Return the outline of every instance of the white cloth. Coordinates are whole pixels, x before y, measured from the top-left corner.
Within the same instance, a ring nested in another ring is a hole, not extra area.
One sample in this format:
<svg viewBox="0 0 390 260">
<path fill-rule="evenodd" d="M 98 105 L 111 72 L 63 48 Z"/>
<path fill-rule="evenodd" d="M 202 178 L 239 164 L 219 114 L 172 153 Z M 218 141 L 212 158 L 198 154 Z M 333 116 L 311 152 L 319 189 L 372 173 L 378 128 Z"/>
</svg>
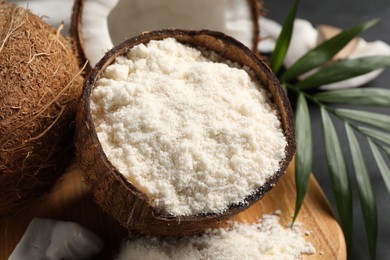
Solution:
<svg viewBox="0 0 390 260">
<path fill-rule="evenodd" d="M 52 219 L 34 218 L 30 223 L 23 236 L 8 259 L 10 260 L 33 259 L 49 260 L 62 259 L 90 259 L 99 253 L 103 246 L 103 242 L 100 237 L 78 224 L 73 222 L 64 221 L 60 221 Z"/>
</svg>

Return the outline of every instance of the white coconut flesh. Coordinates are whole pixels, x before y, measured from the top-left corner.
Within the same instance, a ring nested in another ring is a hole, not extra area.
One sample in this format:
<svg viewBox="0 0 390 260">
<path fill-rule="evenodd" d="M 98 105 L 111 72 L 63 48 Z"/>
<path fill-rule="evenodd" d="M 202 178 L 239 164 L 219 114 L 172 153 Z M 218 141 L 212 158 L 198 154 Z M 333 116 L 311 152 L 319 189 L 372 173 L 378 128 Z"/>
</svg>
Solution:
<svg viewBox="0 0 390 260">
<path fill-rule="evenodd" d="M 82 32 L 85 49 L 85 54 L 92 67 L 100 60 L 104 53 L 115 45 L 127 38 L 132 37 L 146 31 L 156 30 L 170 28 L 191 29 L 195 30 L 206 29 L 223 32 L 235 38 L 250 48 L 253 40 L 253 19 L 251 9 L 248 1 L 238 0 L 199 0 L 195 1 L 189 0 L 86 0 L 83 10 L 82 17 Z"/>
</svg>

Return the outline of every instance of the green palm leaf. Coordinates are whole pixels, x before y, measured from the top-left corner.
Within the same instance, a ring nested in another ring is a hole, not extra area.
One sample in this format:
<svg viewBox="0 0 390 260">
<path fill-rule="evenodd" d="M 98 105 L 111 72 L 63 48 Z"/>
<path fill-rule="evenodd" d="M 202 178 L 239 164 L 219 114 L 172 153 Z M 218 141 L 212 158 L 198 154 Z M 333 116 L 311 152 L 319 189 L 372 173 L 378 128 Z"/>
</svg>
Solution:
<svg viewBox="0 0 390 260">
<path fill-rule="evenodd" d="M 377 88 L 361 88 L 337 90 L 317 93 L 313 92 L 320 86 L 348 79 L 390 66 L 390 56 L 375 56 L 339 61 L 330 64 L 326 63 L 336 54 L 352 39 L 362 32 L 375 24 L 378 20 L 372 20 L 358 26 L 345 30 L 307 53 L 288 69 L 279 78 L 287 91 L 298 93 L 297 98 L 295 119 L 297 146 L 295 169 L 297 194 L 294 221 L 297 216 L 302 204 L 306 192 L 312 165 L 312 139 L 310 115 L 307 105 L 307 99 L 320 107 L 326 154 L 328 167 L 340 223 L 343 230 L 349 252 L 350 253 L 352 241 L 353 211 L 351 185 L 347 168 L 337 132 L 329 115 L 329 111 L 344 121 L 349 142 L 358 186 L 360 200 L 371 257 L 375 258 L 377 226 L 377 212 L 375 198 L 361 150 L 354 131 L 358 131 L 367 137 L 377 164 L 385 181 L 387 188 L 390 194 L 390 175 L 389 168 L 378 149 L 379 145 L 390 158 L 390 136 L 388 132 L 390 124 L 390 115 L 347 109 L 336 109 L 325 107 L 326 103 L 350 105 L 390 107 L 390 90 Z M 298 4 L 298 0 L 296 0 L 285 21 L 274 51 L 271 57 L 271 67 L 275 74 L 279 72 L 288 49 L 292 34 L 294 19 Z M 300 81 L 297 77 L 315 69 L 317 70 L 305 79 Z"/>
<path fill-rule="evenodd" d="M 384 147 L 384 149 L 387 155 L 390 157 L 390 148 L 388 147 Z"/>
<path fill-rule="evenodd" d="M 370 57 L 366 57 L 347 60 L 342 60 L 326 66 L 320 69 L 316 72 L 310 76 L 295 84 L 295 88 L 296 87 L 302 90 L 313 89 L 318 88 L 319 86 L 332 83 L 337 82 L 351 78 L 379 69 L 390 66 L 390 56 L 372 56 Z"/>
<path fill-rule="evenodd" d="M 348 89 L 338 90 L 323 92 L 313 95 L 314 99 L 320 102 L 329 103 L 335 103 L 342 104 L 366 106 L 381 106 L 390 107 L 390 90 L 386 89 L 374 88 L 357 88 L 355 89 Z"/>
<path fill-rule="evenodd" d="M 377 113 L 348 109 L 337 109 L 334 111 L 336 115 L 340 116 L 340 117 L 352 120 L 369 125 L 379 128 L 386 131 L 390 129 L 390 116 Z"/>
<path fill-rule="evenodd" d="M 292 80 L 301 75 L 313 69 L 322 65 L 327 62 L 343 48 L 354 38 L 358 35 L 363 31 L 371 27 L 379 21 L 375 19 L 355 27 L 345 30 L 328 40 L 319 45 L 315 48 L 307 53 L 303 56 L 296 62 L 281 76 L 281 80 L 286 81 Z"/>
<path fill-rule="evenodd" d="M 390 170 L 387 165 L 379 150 L 373 141 L 369 138 L 368 137 L 368 141 L 373 154 L 385 184 L 387 189 L 390 195 Z"/>
<path fill-rule="evenodd" d="M 352 226 L 353 214 L 352 197 L 350 183 L 346 166 L 340 143 L 335 128 L 329 115 L 325 108 L 321 106 L 322 125 L 324 134 L 325 148 L 328 166 L 333 190 L 339 215 L 340 223 L 343 230 L 349 252 L 351 250 L 352 238 Z"/>
<path fill-rule="evenodd" d="M 295 119 L 296 139 L 297 147 L 295 159 L 295 177 L 297 194 L 296 199 L 295 214 L 294 212 L 293 222 L 294 222 L 298 214 L 303 202 L 306 193 L 310 175 L 312 166 L 312 141 L 311 124 L 309 110 L 305 97 L 302 93 L 298 96 L 297 105 Z"/>
<path fill-rule="evenodd" d="M 360 132 L 365 135 L 371 137 L 371 138 L 376 140 L 388 144 L 386 145 L 390 145 L 390 134 L 380 131 L 369 128 L 367 127 L 359 126 L 357 127 Z"/>
<path fill-rule="evenodd" d="M 290 10 L 288 15 L 285 20 L 283 25 L 282 30 L 277 40 L 273 53 L 271 57 L 270 66 L 272 70 L 275 74 L 277 74 L 282 66 L 286 53 L 287 53 L 291 38 L 292 35 L 295 16 L 298 7 L 299 1 L 300 0 L 295 0 L 294 4 Z"/>
<path fill-rule="evenodd" d="M 362 211 L 369 248 L 371 259 L 375 259 L 376 252 L 377 232 L 377 214 L 376 201 L 367 169 L 359 144 L 353 131 L 351 127 L 346 122 L 345 127 L 351 151 L 354 170 L 356 177 Z"/>
</svg>

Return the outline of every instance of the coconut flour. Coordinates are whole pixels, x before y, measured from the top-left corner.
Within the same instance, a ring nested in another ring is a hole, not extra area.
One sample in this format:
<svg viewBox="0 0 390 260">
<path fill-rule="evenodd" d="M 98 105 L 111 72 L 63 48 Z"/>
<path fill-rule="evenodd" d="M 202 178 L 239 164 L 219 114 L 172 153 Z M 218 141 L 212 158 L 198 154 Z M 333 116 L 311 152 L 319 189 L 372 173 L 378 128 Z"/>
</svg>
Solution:
<svg viewBox="0 0 390 260">
<path fill-rule="evenodd" d="M 179 239 L 171 238 L 160 239 L 153 237 L 145 237 L 127 241 L 124 245 L 118 257 L 119 260 L 153 259 L 157 260 L 184 259 L 192 260 L 207 259 L 224 259 L 239 260 L 244 259 L 283 260 L 301 259 L 301 254 L 314 254 L 316 251 L 312 244 L 305 241 L 304 234 L 299 227 L 299 225 L 292 228 L 285 228 L 279 224 L 279 217 L 275 215 L 264 215 L 262 219 L 258 222 L 254 224 L 235 223 L 231 229 L 212 229 L 200 236 L 187 237 Z"/>
<path fill-rule="evenodd" d="M 115 62 L 106 68 L 102 77 L 98 80 L 91 97 L 91 110 L 98 137 L 104 151 L 111 162 L 129 181 L 153 200 L 153 205 L 158 211 L 175 215 L 190 215 L 205 212 L 222 212 L 235 203 L 241 203 L 278 170 L 280 160 L 284 159 L 286 143 L 276 109 L 269 101 L 269 94 L 251 78 L 250 71 L 220 57 L 214 53 L 209 53 L 181 44 L 171 37 L 163 40 L 138 45 L 131 49 L 127 55 L 116 58 Z"/>
</svg>

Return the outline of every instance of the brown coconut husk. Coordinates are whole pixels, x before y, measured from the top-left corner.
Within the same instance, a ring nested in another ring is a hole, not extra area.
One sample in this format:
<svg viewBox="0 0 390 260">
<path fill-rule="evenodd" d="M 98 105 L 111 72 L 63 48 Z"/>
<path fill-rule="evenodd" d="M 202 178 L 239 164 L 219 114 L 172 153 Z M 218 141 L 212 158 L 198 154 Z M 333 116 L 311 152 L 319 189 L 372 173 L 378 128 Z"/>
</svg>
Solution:
<svg viewBox="0 0 390 260">
<path fill-rule="evenodd" d="M 111 215 L 125 227 L 131 230 L 150 235 L 186 235 L 198 233 L 206 228 L 215 227 L 220 222 L 228 219 L 247 208 L 264 196 L 276 183 L 286 169 L 295 151 L 293 115 L 287 96 L 280 86 L 277 79 L 266 64 L 255 54 L 239 42 L 221 33 L 208 31 L 164 30 L 146 33 L 127 40 L 109 51 L 105 55 L 90 73 L 85 85 L 82 98 L 77 115 L 76 148 L 79 166 L 83 171 L 86 182 L 91 186 L 96 202 L 102 207 L 104 211 Z M 179 216 L 164 215 L 156 212 L 151 205 L 150 199 L 127 180 L 111 163 L 106 156 L 98 139 L 90 110 L 90 97 L 95 84 L 107 66 L 111 64 L 118 56 L 125 55 L 133 46 L 153 40 L 160 40 L 168 37 L 174 37 L 180 42 L 194 46 L 213 50 L 225 58 L 249 67 L 254 71 L 257 79 L 272 95 L 272 100 L 276 105 L 279 111 L 284 133 L 287 139 L 286 156 L 280 163 L 280 168 L 263 186 L 259 187 L 253 195 L 246 198 L 246 203 L 230 205 L 229 209 L 222 213 L 207 213 L 191 216 Z"/>
<path fill-rule="evenodd" d="M 83 25 L 82 20 L 84 5 L 86 0 L 74 0 L 72 12 L 71 21 L 70 31 L 72 43 L 74 50 L 78 55 L 79 65 L 82 66 L 88 61 L 85 50 L 86 48 L 82 32 Z M 252 44 L 251 48 L 253 51 L 257 51 L 257 46 L 260 39 L 260 34 L 259 19 L 263 14 L 263 0 L 246 0 L 251 10 L 252 22 Z M 86 71 L 89 71 L 93 68 L 89 65 L 86 66 Z"/>
<path fill-rule="evenodd" d="M 54 182 L 62 173 L 64 168 L 73 157 L 72 146 L 73 148 L 74 120 L 78 101 L 81 93 L 83 79 L 80 75 L 77 59 L 73 54 L 68 41 L 60 35 L 60 31 L 53 28 L 29 11 L 8 3 L 0 3 L 0 141 L 0 215 L 7 215 L 20 209 L 20 207 L 48 190 Z"/>
</svg>

